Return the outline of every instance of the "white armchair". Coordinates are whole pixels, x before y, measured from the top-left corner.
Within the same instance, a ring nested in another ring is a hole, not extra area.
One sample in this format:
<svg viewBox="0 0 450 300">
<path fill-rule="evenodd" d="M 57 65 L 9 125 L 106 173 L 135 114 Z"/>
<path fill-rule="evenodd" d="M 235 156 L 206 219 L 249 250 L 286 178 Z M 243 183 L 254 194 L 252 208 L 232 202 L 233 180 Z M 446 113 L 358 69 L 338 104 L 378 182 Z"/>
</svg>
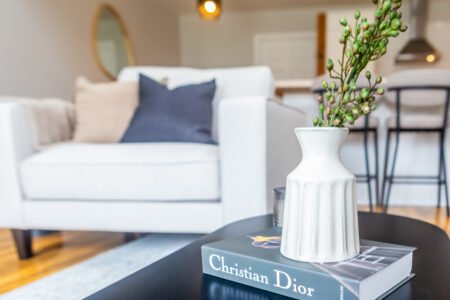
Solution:
<svg viewBox="0 0 450 300">
<path fill-rule="evenodd" d="M 139 72 L 154 78 L 168 77 L 170 87 L 216 78 L 217 90 L 214 102 L 213 136 L 219 140 L 219 145 L 178 143 L 95 144 L 57 143 L 41 151 L 33 147 L 33 132 L 24 104 L 17 102 L 0 102 L 0 138 L 3 142 L 0 152 L 0 227 L 12 228 L 20 256 L 24 258 L 31 256 L 28 230 L 33 229 L 118 231 L 129 232 L 208 232 L 235 220 L 268 213 L 272 210 L 271 189 L 284 184 L 286 176 L 300 160 L 299 150 L 293 128 L 306 125 L 304 114 L 285 106 L 279 101 L 273 99 L 273 81 L 270 69 L 263 67 L 201 70 L 186 68 L 141 67 L 131 67 L 123 70 L 118 79 L 122 81 L 137 80 Z M 60 126 L 55 118 L 53 126 Z"/>
</svg>

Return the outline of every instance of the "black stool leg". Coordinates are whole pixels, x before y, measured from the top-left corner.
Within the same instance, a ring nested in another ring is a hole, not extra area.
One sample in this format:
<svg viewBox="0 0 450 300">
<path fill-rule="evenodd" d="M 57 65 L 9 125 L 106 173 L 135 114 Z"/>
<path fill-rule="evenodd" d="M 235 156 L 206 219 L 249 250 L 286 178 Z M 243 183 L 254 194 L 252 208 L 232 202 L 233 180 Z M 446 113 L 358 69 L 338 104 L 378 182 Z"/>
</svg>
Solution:
<svg viewBox="0 0 450 300">
<path fill-rule="evenodd" d="M 376 127 L 373 132 L 374 136 L 375 157 L 375 181 L 376 187 L 375 185 L 376 200 L 376 204 L 379 205 L 380 204 L 379 189 L 379 162 L 378 158 L 379 154 L 378 147 L 378 131 Z"/>
<path fill-rule="evenodd" d="M 437 203 L 437 208 L 440 208 L 441 202 L 441 192 L 443 183 L 442 179 L 443 165 L 442 160 L 443 162 L 443 150 L 444 152 L 443 145 L 443 134 L 444 133 L 440 132 L 439 137 L 439 163 L 438 180 L 438 184 Z"/>
<path fill-rule="evenodd" d="M 444 147 L 443 142 L 442 144 L 442 162 L 443 178 L 443 182 L 445 190 L 446 200 L 446 207 L 447 217 L 450 217 L 449 197 L 447 182 L 446 162 Z"/>
<path fill-rule="evenodd" d="M 366 172 L 367 184 L 368 188 L 369 200 L 370 212 L 374 211 L 373 210 L 372 196 L 371 187 L 371 180 L 370 176 L 371 176 L 369 161 L 368 146 L 368 133 L 367 126 L 363 133 L 364 135 L 364 146 L 365 158 Z"/>
<path fill-rule="evenodd" d="M 396 132 L 396 138 L 394 152 L 393 157 L 392 166 L 389 178 L 389 183 L 386 196 L 386 201 L 384 209 L 384 211 L 386 214 L 388 209 L 389 203 L 390 194 L 391 190 L 393 181 L 395 166 L 398 152 L 399 140 L 399 135 L 400 133 L 397 129 Z"/>
<path fill-rule="evenodd" d="M 382 186 L 381 199 L 381 204 L 384 205 L 385 188 L 387 179 L 387 171 L 389 156 L 391 131 L 392 130 L 388 129 L 386 140 L 384 165 L 383 176 Z"/>
</svg>

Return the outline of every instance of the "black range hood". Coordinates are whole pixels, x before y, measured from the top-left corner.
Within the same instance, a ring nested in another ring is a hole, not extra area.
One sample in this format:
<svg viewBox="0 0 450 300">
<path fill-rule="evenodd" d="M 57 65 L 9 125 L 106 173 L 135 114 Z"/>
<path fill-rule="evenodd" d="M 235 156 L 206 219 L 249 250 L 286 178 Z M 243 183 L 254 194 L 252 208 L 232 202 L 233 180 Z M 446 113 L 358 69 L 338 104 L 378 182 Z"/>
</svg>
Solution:
<svg viewBox="0 0 450 300">
<path fill-rule="evenodd" d="M 425 33 L 428 10 L 428 0 L 411 0 L 410 3 L 411 7 L 410 28 L 411 31 L 409 40 L 396 57 L 396 63 L 406 63 L 413 62 L 418 63 L 422 62 L 427 63 L 434 63 L 440 58 L 440 54 L 438 52 L 425 38 Z"/>
</svg>

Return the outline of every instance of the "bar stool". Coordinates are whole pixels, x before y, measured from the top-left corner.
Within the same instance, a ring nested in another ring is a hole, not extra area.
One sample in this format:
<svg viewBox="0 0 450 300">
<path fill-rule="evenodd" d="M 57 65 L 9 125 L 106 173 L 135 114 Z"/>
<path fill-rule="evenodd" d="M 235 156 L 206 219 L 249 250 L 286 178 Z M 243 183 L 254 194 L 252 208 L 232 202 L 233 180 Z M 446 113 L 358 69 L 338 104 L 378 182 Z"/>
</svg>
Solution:
<svg viewBox="0 0 450 300">
<path fill-rule="evenodd" d="M 355 121 L 353 125 L 348 126 L 350 133 L 358 133 L 363 135 L 363 142 L 365 161 L 365 168 L 366 170 L 365 174 L 355 174 L 357 183 L 363 183 L 367 184 L 369 199 L 369 203 L 370 211 L 373 211 L 373 196 L 371 183 L 375 180 L 375 198 L 376 204 L 380 204 L 379 191 L 379 171 L 378 164 L 379 166 L 378 157 L 378 131 L 379 119 L 374 116 L 370 115 L 359 118 Z M 312 86 L 312 92 L 323 97 L 326 90 L 322 87 L 322 83 L 325 79 L 329 84 L 331 81 L 328 75 L 322 75 L 315 79 Z M 372 174 L 370 167 L 369 152 L 368 141 L 370 132 L 373 134 L 374 148 L 375 172 Z M 357 81 L 357 86 L 361 89 L 368 86 L 367 84 L 367 80 L 360 77 Z M 338 88 L 340 84 L 336 81 Z"/>
<path fill-rule="evenodd" d="M 386 100 L 395 105 L 396 109 L 395 115 L 387 119 L 387 136 L 381 197 L 385 197 L 384 204 L 384 212 L 388 211 L 391 188 L 393 184 L 438 184 L 438 196 L 437 207 L 440 207 L 442 186 L 444 186 L 446 195 L 446 200 L 447 216 L 449 216 L 449 197 L 448 193 L 444 143 L 448 118 L 448 112 L 450 97 L 450 71 L 442 70 L 423 69 L 421 70 L 412 70 L 400 72 L 390 76 L 386 85 L 388 92 L 386 95 Z M 411 133 L 411 132 L 424 134 L 437 133 L 439 136 L 439 159 L 438 172 L 437 176 L 402 176 L 394 175 L 399 145 L 399 138 L 401 133 Z M 392 134 L 395 134 L 395 142 L 391 168 L 389 175 L 388 173 L 389 147 Z M 419 112 L 406 115 L 402 113 L 401 109 L 407 107 L 411 109 L 415 109 Z M 442 108 L 442 112 L 438 113 L 424 113 L 423 111 L 433 108 Z M 387 186 L 386 197 L 384 192 Z"/>
</svg>

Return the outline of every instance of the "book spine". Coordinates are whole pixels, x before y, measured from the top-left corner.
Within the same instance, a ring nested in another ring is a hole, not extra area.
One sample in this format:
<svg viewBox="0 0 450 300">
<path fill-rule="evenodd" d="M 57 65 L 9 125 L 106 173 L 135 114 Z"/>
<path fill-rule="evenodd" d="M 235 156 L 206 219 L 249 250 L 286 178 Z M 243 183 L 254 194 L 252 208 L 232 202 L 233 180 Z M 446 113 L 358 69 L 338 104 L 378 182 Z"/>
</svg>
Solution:
<svg viewBox="0 0 450 300">
<path fill-rule="evenodd" d="M 202 259 L 203 273 L 239 283 L 297 299 L 303 299 L 326 300 L 334 299 L 345 300 L 355 300 L 359 298 L 344 287 L 340 282 L 330 275 L 318 272 L 303 270 L 279 263 L 259 259 L 251 256 L 246 256 L 213 248 L 206 246 L 202 246 Z"/>
</svg>

